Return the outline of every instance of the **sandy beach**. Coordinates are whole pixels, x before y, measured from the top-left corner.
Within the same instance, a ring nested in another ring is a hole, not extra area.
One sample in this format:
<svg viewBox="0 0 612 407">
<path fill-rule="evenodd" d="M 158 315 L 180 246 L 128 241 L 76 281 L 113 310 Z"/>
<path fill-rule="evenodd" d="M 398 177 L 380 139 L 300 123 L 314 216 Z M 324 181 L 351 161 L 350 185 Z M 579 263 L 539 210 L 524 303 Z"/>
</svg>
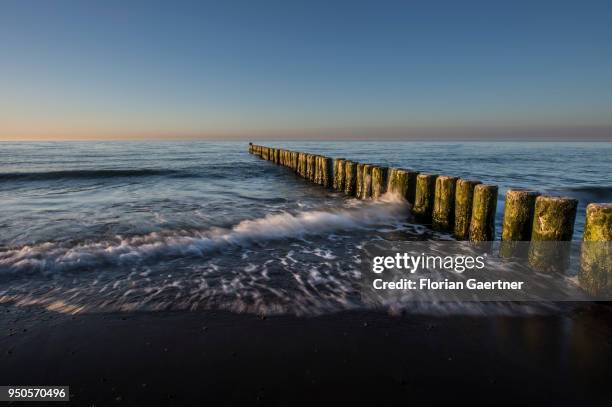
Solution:
<svg viewBox="0 0 612 407">
<path fill-rule="evenodd" d="M 53 384 L 70 386 L 71 405 L 219 405 L 232 404 L 287 405 L 321 403 L 357 404 L 425 401 L 429 403 L 467 399 L 479 404 L 523 403 L 605 405 L 612 401 L 609 379 L 609 365 L 612 354 L 612 311 L 607 305 L 584 305 L 561 314 L 524 317 L 392 316 L 382 312 L 350 311 L 316 317 L 301 318 L 292 316 L 262 317 L 221 312 L 148 312 L 107 314 L 65 315 L 34 308 L 19 308 L 4 303 L 0 308 L 2 337 L 0 341 L 0 382 L 10 384 Z"/>
</svg>

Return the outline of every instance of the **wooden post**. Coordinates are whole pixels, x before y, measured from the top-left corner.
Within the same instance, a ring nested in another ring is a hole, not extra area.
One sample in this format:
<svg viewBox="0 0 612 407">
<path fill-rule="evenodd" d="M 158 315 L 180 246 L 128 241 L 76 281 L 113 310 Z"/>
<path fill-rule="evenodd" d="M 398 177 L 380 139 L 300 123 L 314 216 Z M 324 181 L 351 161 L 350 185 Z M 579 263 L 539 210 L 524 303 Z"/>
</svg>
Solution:
<svg viewBox="0 0 612 407">
<path fill-rule="evenodd" d="M 409 202 L 414 205 L 416 189 L 416 179 L 418 172 L 410 170 L 395 168 L 389 168 L 387 174 L 387 180 L 386 191 L 401 197 Z"/>
<path fill-rule="evenodd" d="M 416 185 L 415 202 L 412 211 L 416 219 L 421 222 L 426 223 L 430 223 L 433 208 L 435 193 L 435 187 L 437 175 L 425 173 L 422 173 L 417 175 Z"/>
<path fill-rule="evenodd" d="M 363 172 L 364 164 L 360 163 L 358 163 L 356 169 L 356 184 L 355 193 L 356 197 L 361 199 L 362 197 L 363 183 Z"/>
<path fill-rule="evenodd" d="M 299 154 L 298 152 L 294 151 L 290 154 L 292 155 L 291 162 L 291 167 L 293 171 L 297 173 L 298 172 Z"/>
<path fill-rule="evenodd" d="M 583 236 L 583 241 L 581 249 L 581 264 L 578 279 L 580 286 L 593 296 L 602 298 L 603 300 L 608 299 L 612 296 L 612 203 L 590 203 L 586 209 L 585 224 Z"/>
<path fill-rule="evenodd" d="M 315 170 L 315 156 L 312 154 L 307 154 L 307 174 L 306 178 L 311 181 L 314 182 Z"/>
<path fill-rule="evenodd" d="M 455 215 L 454 236 L 459 240 L 469 240 L 469 231 L 472 212 L 473 195 L 475 186 L 482 183 L 480 181 L 474 180 L 459 179 L 456 184 L 455 201 Z"/>
<path fill-rule="evenodd" d="M 473 203 L 469 237 L 470 241 L 482 242 L 493 241 L 495 237 L 495 218 L 497 203 L 498 188 L 496 185 L 478 184 L 474 189 Z"/>
<path fill-rule="evenodd" d="M 345 168 L 345 159 L 339 158 L 334 160 L 334 175 L 333 188 L 338 191 L 343 191 L 345 184 L 345 176 L 344 172 Z"/>
<path fill-rule="evenodd" d="M 356 186 L 356 173 L 357 165 L 354 161 L 346 160 L 345 163 L 345 186 L 344 190 L 346 195 L 355 196 Z"/>
<path fill-rule="evenodd" d="M 386 192 L 388 168 L 384 167 L 374 166 L 372 169 L 372 199 L 378 199 Z"/>
<path fill-rule="evenodd" d="M 540 194 L 536 191 L 525 189 L 511 189 L 506 192 L 504 215 L 502 227 L 502 241 L 530 241 L 531 237 L 536 199 Z"/>
<path fill-rule="evenodd" d="M 432 225 L 434 229 L 444 231 L 451 231 L 454 227 L 455 201 L 455 196 L 457 177 L 445 176 L 439 176 L 436 180 L 436 184 L 434 198 L 434 205 L 432 213 Z"/>
<path fill-rule="evenodd" d="M 568 269 L 570 262 L 570 246 L 567 242 L 571 241 L 573 234 L 578 201 L 571 198 L 547 196 L 538 196 L 535 202 L 534 216 L 528 257 L 530 265 L 535 271 L 564 273 Z"/>
<path fill-rule="evenodd" d="M 332 159 L 328 157 L 323 156 L 321 159 L 322 185 L 327 188 L 331 187 L 333 182 L 333 168 Z"/>
<path fill-rule="evenodd" d="M 534 218 L 532 225 L 532 240 L 537 241 L 569 241 L 572 239 L 578 201 L 572 198 L 545 196 L 538 196 L 535 201 Z"/>
<path fill-rule="evenodd" d="M 371 198 L 372 194 L 372 170 L 373 166 L 369 164 L 364 164 L 363 169 L 363 180 L 360 199 L 366 199 Z"/>
</svg>

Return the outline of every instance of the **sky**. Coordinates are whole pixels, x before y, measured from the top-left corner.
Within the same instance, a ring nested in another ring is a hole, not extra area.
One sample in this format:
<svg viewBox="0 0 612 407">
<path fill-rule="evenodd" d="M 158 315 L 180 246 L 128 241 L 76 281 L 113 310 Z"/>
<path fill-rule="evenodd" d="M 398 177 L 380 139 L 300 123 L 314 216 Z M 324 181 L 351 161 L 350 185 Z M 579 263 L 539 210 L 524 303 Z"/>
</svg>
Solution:
<svg viewBox="0 0 612 407">
<path fill-rule="evenodd" d="M 151 1 L 68 1 L 0 0 L 0 140 L 33 139 L 282 138 L 286 139 L 509 138 L 612 139 L 612 1 L 355 1 Z"/>
</svg>

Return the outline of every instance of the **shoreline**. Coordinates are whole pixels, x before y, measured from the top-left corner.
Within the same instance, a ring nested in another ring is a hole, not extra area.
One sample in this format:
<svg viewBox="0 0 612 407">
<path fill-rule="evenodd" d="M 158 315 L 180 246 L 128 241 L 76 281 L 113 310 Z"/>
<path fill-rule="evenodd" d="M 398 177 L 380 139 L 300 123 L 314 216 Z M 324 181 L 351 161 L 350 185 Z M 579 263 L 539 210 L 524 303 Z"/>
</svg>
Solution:
<svg viewBox="0 0 612 407">
<path fill-rule="evenodd" d="M 210 402 L 217 404 L 247 403 L 269 405 L 308 404 L 315 402 L 364 404 L 368 400 L 382 402 L 422 400 L 430 402 L 469 399 L 476 403 L 513 402 L 596 405 L 612 401 L 612 391 L 609 387 L 609 362 L 612 358 L 612 311 L 607 304 L 585 304 L 574 309 L 550 315 L 512 316 L 462 316 L 392 315 L 378 311 L 347 311 L 313 317 L 277 316 L 263 317 L 219 311 L 180 312 L 176 311 L 65 315 L 36 308 L 20 308 L 3 303 L 0 307 L 0 350 L 0 383 L 16 385 L 70 385 L 71 405 L 157 404 L 176 405 Z"/>
</svg>

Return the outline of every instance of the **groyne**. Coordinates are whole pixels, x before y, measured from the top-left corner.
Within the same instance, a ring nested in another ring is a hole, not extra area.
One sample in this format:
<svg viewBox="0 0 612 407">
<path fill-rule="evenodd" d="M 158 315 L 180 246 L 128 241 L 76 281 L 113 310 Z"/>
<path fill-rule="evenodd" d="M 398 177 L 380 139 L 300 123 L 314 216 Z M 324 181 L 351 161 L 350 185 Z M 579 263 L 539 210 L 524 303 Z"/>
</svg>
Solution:
<svg viewBox="0 0 612 407">
<path fill-rule="evenodd" d="M 439 231 L 451 233 L 457 240 L 482 242 L 495 240 L 495 220 L 497 208 L 498 189 L 497 185 L 485 184 L 477 180 L 463 179 L 447 175 L 424 173 L 413 170 L 380 166 L 367 163 L 359 163 L 341 158 L 334 158 L 249 143 L 249 152 L 263 159 L 288 168 L 301 177 L 314 183 L 359 199 L 378 199 L 387 192 L 397 194 L 411 204 L 411 211 L 416 220 Z M 521 189 L 509 189 L 506 194 L 501 239 L 507 246 L 502 246 L 509 256 L 512 252 L 511 242 L 526 241 L 544 242 L 549 241 L 570 241 L 573 235 L 578 201 L 572 198 L 541 195 L 536 191 Z M 594 203 L 587 207 L 584 241 L 609 241 L 612 234 L 612 203 Z"/>
</svg>

